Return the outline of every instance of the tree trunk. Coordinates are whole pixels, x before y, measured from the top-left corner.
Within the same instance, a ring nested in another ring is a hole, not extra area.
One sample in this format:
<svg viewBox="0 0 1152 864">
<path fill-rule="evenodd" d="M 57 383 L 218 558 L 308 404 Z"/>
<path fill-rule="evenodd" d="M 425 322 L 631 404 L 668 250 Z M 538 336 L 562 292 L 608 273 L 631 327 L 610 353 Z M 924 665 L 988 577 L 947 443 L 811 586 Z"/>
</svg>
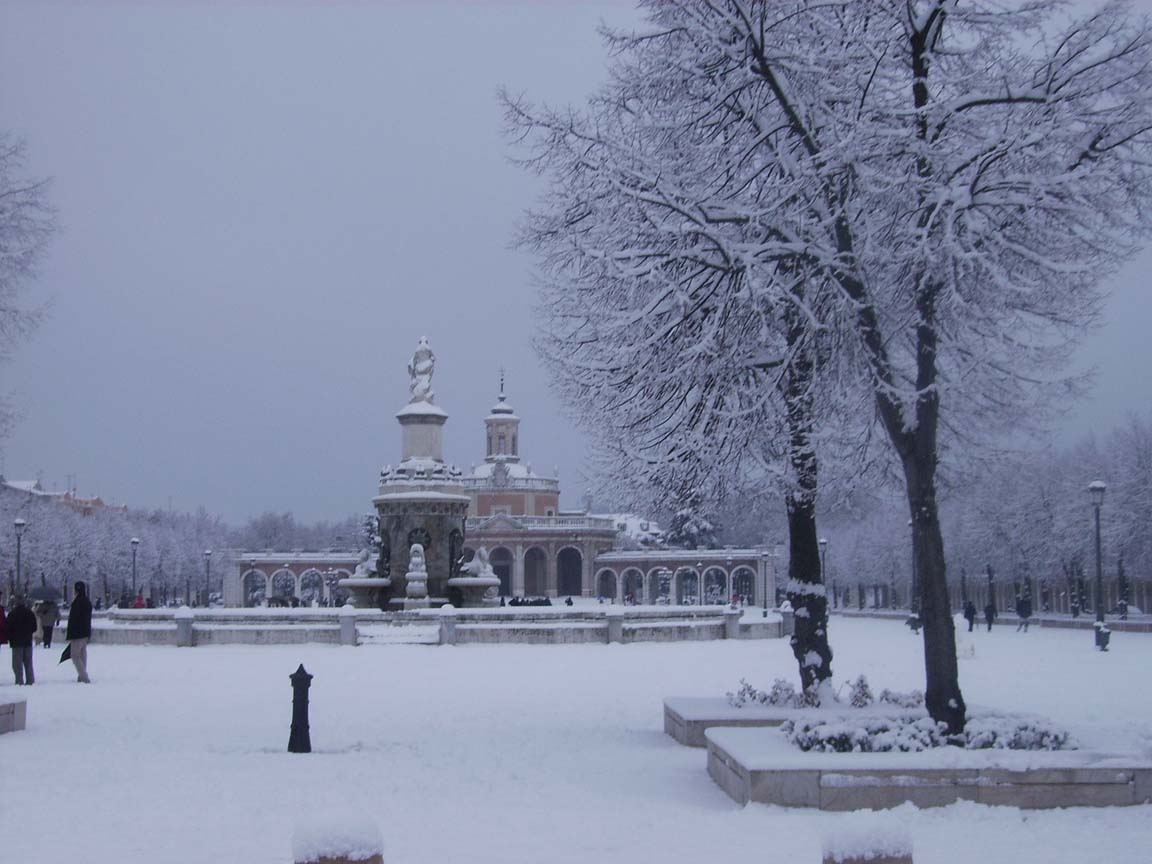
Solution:
<svg viewBox="0 0 1152 864">
<path fill-rule="evenodd" d="M 787 516 L 789 531 L 789 579 L 786 596 L 795 613 L 795 628 L 790 643 L 798 663 L 803 692 L 818 703 L 821 699 L 821 683 L 830 680 L 832 654 L 827 636 L 828 612 L 826 591 L 824 586 L 815 516 L 818 473 L 817 458 L 812 440 L 813 410 L 811 389 L 814 370 L 809 346 L 804 345 L 806 339 L 805 324 L 796 313 L 788 316 L 788 342 L 796 358 L 789 367 L 783 392 L 789 427 L 789 460 L 794 487 L 787 497 Z"/>
<path fill-rule="evenodd" d="M 959 686 L 954 625 L 947 585 L 944 549 L 936 501 L 935 482 L 935 449 L 928 455 L 916 451 L 903 461 L 913 527 L 914 558 L 917 569 L 926 676 L 925 703 L 930 716 L 938 722 L 944 722 L 950 735 L 963 731 L 966 717 L 966 706 Z"/>
</svg>

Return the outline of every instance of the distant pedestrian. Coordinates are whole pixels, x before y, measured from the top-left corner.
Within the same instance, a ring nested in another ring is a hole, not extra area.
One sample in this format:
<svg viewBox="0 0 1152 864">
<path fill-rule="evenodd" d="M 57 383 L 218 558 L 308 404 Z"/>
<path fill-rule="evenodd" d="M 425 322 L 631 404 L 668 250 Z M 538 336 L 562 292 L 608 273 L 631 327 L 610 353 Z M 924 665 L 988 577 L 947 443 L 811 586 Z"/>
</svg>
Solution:
<svg viewBox="0 0 1152 864">
<path fill-rule="evenodd" d="M 142 609 L 146 608 L 146 603 L 141 590 L 134 599 L 131 604 L 131 608 L 136 609 Z"/>
<path fill-rule="evenodd" d="M 574 605 L 573 601 L 571 596 L 568 596 L 565 601 L 565 605 L 570 607 Z"/>
<path fill-rule="evenodd" d="M 17 596 L 11 613 L 7 619 L 7 637 L 12 653 L 12 667 L 17 685 L 30 685 L 34 684 L 33 655 L 33 643 L 37 625 L 36 615 L 26 606 L 23 597 Z"/>
<path fill-rule="evenodd" d="M 54 629 L 60 622 L 60 614 L 58 605 L 52 600 L 47 600 L 42 602 L 36 613 L 41 632 L 41 640 L 43 647 L 50 648 Z"/>
<path fill-rule="evenodd" d="M 77 672 L 79 683 L 90 683 L 87 667 L 87 648 L 92 630 L 92 605 L 88 598 L 85 582 L 77 581 L 74 586 L 75 594 L 69 613 L 66 635 L 70 648 L 71 658 Z"/>
<path fill-rule="evenodd" d="M 1021 597 L 1017 602 L 1017 614 L 1019 619 L 1018 623 L 1017 632 L 1023 631 L 1028 632 L 1029 621 L 1032 614 L 1032 601 L 1030 597 Z"/>
<path fill-rule="evenodd" d="M 984 614 L 988 632 L 991 632 L 993 623 L 996 616 L 996 605 L 990 602 L 984 607 Z"/>
<path fill-rule="evenodd" d="M 974 624 L 977 615 L 977 611 L 974 603 L 970 599 L 964 603 L 963 615 L 968 624 L 968 632 L 973 632 Z"/>
</svg>

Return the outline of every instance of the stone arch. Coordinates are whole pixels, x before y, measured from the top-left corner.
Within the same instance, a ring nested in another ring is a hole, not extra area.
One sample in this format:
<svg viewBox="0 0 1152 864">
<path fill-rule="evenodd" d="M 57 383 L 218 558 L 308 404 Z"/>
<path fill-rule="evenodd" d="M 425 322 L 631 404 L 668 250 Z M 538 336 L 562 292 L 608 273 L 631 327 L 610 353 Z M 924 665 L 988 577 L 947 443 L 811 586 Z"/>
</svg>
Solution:
<svg viewBox="0 0 1152 864">
<path fill-rule="evenodd" d="M 673 579 L 674 587 L 674 600 L 677 605 L 695 605 L 699 603 L 699 572 L 693 567 L 682 566 L 676 569 Z"/>
<path fill-rule="evenodd" d="M 547 568 L 547 554 L 545 550 L 539 547 L 531 547 L 524 554 L 524 596 L 537 597 L 545 596 L 547 590 L 546 586 Z"/>
<path fill-rule="evenodd" d="M 728 572 L 719 566 L 711 566 L 704 571 L 704 602 L 712 605 L 723 604 L 729 601 L 731 594 L 728 589 Z"/>
<path fill-rule="evenodd" d="M 635 567 L 628 567 L 622 572 L 621 577 L 623 595 L 622 599 L 626 602 L 631 597 L 634 602 L 643 604 L 649 602 L 649 598 L 646 596 L 644 575 L 642 571 Z"/>
<path fill-rule="evenodd" d="M 582 596 L 582 588 L 583 554 L 579 548 L 571 546 L 566 546 L 558 551 L 556 559 L 557 575 L 557 590 L 559 596 Z"/>
<path fill-rule="evenodd" d="M 269 599 L 277 599 L 281 601 L 287 601 L 291 598 L 296 596 L 296 576 L 290 569 L 282 568 L 273 573 L 270 582 Z"/>
<path fill-rule="evenodd" d="M 744 566 L 738 566 L 733 571 L 731 576 L 732 588 L 732 593 L 738 595 L 742 598 L 747 598 L 748 603 L 754 602 L 755 592 L 755 573 L 750 567 Z"/>
<path fill-rule="evenodd" d="M 596 592 L 598 597 L 609 598 L 613 600 L 618 599 L 617 584 L 617 575 L 615 571 L 610 568 L 603 568 L 598 573 L 596 581 Z"/>
<path fill-rule="evenodd" d="M 669 604 L 674 602 L 675 594 L 675 581 L 673 572 L 667 567 L 654 567 L 649 570 L 647 576 L 650 595 L 653 603 L 660 603 Z M 662 580 L 662 574 L 667 574 Z"/>
<path fill-rule="evenodd" d="M 495 574 L 500 580 L 499 592 L 501 596 L 511 596 L 512 591 L 511 584 L 514 556 L 511 550 L 503 546 L 497 546 L 492 549 L 489 555 L 489 562 Z"/>
<path fill-rule="evenodd" d="M 311 605 L 314 601 L 318 603 L 325 597 L 325 587 L 323 573 L 315 568 L 310 568 L 301 574 L 299 581 L 299 596 L 303 605 Z"/>
<path fill-rule="evenodd" d="M 268 593 L 268 576 L 261 570 L 254 568 L 244 572 L 241 580 L 242 594 L 242 604 L 246 607 L 260 606 L 264 604 Z"/>
</svg>

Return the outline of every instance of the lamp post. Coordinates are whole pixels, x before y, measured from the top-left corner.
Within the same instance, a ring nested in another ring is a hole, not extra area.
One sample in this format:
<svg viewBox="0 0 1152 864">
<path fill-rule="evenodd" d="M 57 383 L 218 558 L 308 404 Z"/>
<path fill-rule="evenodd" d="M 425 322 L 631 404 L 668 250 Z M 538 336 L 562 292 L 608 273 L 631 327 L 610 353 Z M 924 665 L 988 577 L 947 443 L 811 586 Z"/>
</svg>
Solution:
<svg viewBox="0 0 1152 864">
<path fill-rule="evenodd" d="M 134 536 L 130 541 L 132 552 L 132 595 L 134 599 L 137 594 L 137 549 L 141 541 Z"/>
<path fill-rule="evenodd" d="M 827 577 L 827 569 L 826 556 L 828 544 L 828 540 L 825 538 L 820 538 L 818 542 L 821 554 L 821 573 L 822 577 L 821 581 L 825 581 Z"/>
<path fill-rule="evenodd" d="M 20 517 L 14 520 L 14 527 L 17 545 L 16 552 L 16 574 L 15 583 L 17 590 L 21 590 L 26 591 L 26 587 L 23 583 L 22 577 L 21 560 L 22 536 L 27 525 L 26 521 Z"/>
<path fill-rule="evenodd" d="M 207 607 L 210 605 L 210 569 L 212 550 L 209 549 L 204 551 L 205 569 L 205 589 L 204 606 Z"/>
<path fill-rule="evenodd" d="M 1106 490 L 1106 485 L 1103 481 L 1095 480 L 1088 487 L 1094 511 L 1095 533 L 1096 587 L 1096 606 L 1095 645 L 1099 650 L 1106 651 L 1108 643 L 1108 635 L 1104 622 L 1104 608 L 1100 518 L 1102 506 Z"/>
</svg>

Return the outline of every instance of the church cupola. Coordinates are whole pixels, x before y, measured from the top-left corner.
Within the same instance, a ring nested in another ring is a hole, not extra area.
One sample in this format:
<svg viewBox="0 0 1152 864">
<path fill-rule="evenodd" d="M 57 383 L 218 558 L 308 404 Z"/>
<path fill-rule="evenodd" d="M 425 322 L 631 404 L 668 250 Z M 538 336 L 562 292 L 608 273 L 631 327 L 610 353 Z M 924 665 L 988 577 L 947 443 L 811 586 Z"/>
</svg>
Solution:
<svg viewBox="0 0 1152 864">
<path fill-rule="evenodd" d="M 486 430 L 486 462 L 519 462 L 519 444 L 518 440 L 520 419 L 508 403 L 504 390 L 504 373 L 501 369 L 500 380 L 500 389 L 497 403 L 493 406 L 489 415 L 485 418 Z"/>
</svg>

